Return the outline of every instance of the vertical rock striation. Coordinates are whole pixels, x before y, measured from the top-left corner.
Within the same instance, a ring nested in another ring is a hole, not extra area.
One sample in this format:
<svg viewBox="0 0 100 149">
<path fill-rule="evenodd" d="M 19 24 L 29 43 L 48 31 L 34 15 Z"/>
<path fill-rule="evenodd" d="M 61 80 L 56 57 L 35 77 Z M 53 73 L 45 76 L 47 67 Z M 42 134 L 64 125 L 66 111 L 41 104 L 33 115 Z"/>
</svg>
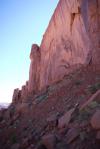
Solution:
<svg viewBox="0 0 100 149">
<path fill-rule="evenodd" d="M 52 17 L 48 27 L 45 34 L 44 35 L 40 48 L 41 48 L 41 71 L 40 88 L 56 80 L 60 79 L 64 75 L 74 68 L 80 64 L 85 64 L 96 63 L 100 63 L 100 11 L 100 0 L 60 0 L 56 9 Z"/>
</svg>

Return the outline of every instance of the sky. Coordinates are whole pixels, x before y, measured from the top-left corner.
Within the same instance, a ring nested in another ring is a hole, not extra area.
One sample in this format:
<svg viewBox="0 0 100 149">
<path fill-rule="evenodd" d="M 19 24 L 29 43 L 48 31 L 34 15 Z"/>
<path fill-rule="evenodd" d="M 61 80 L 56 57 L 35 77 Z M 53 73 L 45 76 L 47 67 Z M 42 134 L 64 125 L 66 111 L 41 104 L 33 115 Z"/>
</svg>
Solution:
<svg viewBox="0 0 100 149">
<path fill-rule="evenodd" d="M 59 0 L 0 0 L 0 103 L 11 102 L 14 88 L 21 88 L 21 86 L 25 84 L 29 77 L 29 69 L 30 61 L 29 56 L 31 48 L 32 43 L 38 43 L 36 44 L 40 45 L 43 35 L 44 34 L 54 10 L 56 7 Z"/>
</svg>

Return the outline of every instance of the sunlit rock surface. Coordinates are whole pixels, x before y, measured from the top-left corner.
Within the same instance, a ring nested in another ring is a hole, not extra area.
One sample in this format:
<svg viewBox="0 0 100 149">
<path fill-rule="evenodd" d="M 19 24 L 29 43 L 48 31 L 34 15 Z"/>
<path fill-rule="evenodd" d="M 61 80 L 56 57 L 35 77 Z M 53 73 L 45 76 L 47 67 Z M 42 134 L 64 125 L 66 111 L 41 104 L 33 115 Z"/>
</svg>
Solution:
<svg viewBox="0 0 100 149">
<path fill-rule="evenodd" d="M 38 45 L 34 44 L 33 43 L 31 50 L 30 57 L 31 61 L 29 75 L 28 92 L 29 91 L 30 92 L 38 90 L 39 86 L 40 74 L 40 49 Z"/>
<path fill-rule="evenodd" d="M 56 9 L 52 17 L 48 27 L 45 34 L 44 35 L 41 45 L 41 57 L 40 88 L 41 88 L 56 80 L 58 80 L 67 73 L 78 65 L 81 64 L 100 63 L 100 0 L 60 0 Z"/>
<path fill-rule="evenodd" d="M 49 85 L 54 82 L 59 80 L 63 78 L 63 76 L 73 71 L 81 65 L 85 65 L 100 64 L 100 0 L 60 0 L 50 21 L 47 29 L 43 37 L 40 47 L 36 44 L 33 44 L 31 50 L 30 57 L 31 61 L 29 73 L 29 79 L 28 84 L 22 87 L 21 96 L 21 97 L 26 96 L 28 96 L 26 94 L 34 92 L 35 93 Z M 16 95 L 16 99 L 18 95 Z"/>
</svg>

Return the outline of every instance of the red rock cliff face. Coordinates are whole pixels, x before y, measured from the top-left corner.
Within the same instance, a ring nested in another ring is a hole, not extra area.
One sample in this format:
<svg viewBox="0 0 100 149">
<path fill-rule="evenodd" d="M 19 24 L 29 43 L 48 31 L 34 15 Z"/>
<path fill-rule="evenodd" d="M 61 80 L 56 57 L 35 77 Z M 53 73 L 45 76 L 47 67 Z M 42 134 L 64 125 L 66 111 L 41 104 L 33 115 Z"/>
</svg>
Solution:
<svg viewBox="0 0 100 149">
<path fill-rule="evenodd" d="M 66 74 L 83 64 L 84 65 L 91 64 L 93 63 L 100 64 L 100 0 L 60 0 L 56 9 L 52 17 L 48 27 L 45 33 L 41 44 L 39 48 L 35 43 L 32 47 L 30 57 L 31 61 L 29 75 L 29 80 L 27 84 L 22 89 L 20 95 L 22 99 L 25 94 L 25 96 L 34 91 L 36 92 L 41 89 L 46 87 L 48 85 L 60 79 Z M 19 97 L 19 93 L 18 88 L 14 93 L 14 97 L 13 101 L 15 101 Z"/>
<path fill-rule="evenodd" d="M 52 17 L 48 27 L 44 36 L 40 47 L 41 51 L 41 58 L 40 85 L 40 89 L 54 81 L 58 80 L 78 65 L 80 64 L 99 63 L 100 63 L 100 0 L 60 0 L 56 9 Z"/>
</svg>

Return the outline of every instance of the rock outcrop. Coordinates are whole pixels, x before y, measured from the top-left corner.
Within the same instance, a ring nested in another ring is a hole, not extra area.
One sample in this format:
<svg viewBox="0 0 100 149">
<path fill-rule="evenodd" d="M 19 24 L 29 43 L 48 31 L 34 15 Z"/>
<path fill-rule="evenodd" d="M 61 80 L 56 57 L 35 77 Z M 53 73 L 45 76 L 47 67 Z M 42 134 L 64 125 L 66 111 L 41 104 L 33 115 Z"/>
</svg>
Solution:
<svg viewBox="0 0 100 149">
<path fill-rule="evenodd" d="M 40 80 L 39 82 L 40 78 L 40 62 L 41 58 L 40 60 L 41 56 L 40 49 L 38 45 L 34 44 L 33 43 L 31 50 L 30 57 L 31 61 L 29 75 L 29 76 L 28 90 L 29 92 L 36 91 L 37 91 L 39 87 L 39 84 Z"/>
<path fill-rule="evenodd" d="M 28 93 L 28 81 L 26 81 L 26 85 L 23 85 L 21 91 L 21 99 L 25 99 L 27 97 Z"/>
<path fill-rule="evenodd" d="M 17 88 L 15 89 L 14 90 L 12 100 L 13 103 L 15 103 L 19 102 L 19 100 L 21 96 L 21 91 Z"/>
<path fill-rule="evenodd" d="M 30 58 L 31 62 L 30 64 L 29 77 L 29 81 L 26 81 L 26 84 L 22 86 L 21 90 L 17 89 L 14 90 L 12 101 L 15 103 L 15 102 L 19 102 L 19 98 L 21 102 L 25 102 L 28 96 L 29 95 L 38 91 L 39 87 L 40 73 L 40 57 L 41 59 L 40 54 L 40 49 L 38 45 L 37 44 L 33 44 L 31 49 Z"/>
<path fill-rule="evenodd" d="M 29 84 L 27 80 L 26 83 L 26 84 L 22 86 L 21 90 L 18 88 L 14 90 L 12 100 L 13 103 L 19 103 L 20 101 L 20 103 L 25 101 L 27 98 L 29 94 L 28 88 L 28 84 Z"/>
</svg>

